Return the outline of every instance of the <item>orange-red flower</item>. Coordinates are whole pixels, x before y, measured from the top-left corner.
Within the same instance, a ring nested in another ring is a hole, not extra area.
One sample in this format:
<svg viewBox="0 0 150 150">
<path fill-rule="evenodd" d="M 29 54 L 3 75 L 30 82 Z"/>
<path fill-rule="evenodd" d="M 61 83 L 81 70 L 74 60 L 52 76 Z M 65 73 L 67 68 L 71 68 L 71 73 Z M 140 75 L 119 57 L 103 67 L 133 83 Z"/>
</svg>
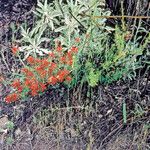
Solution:
<svg viewBox="0 0 150 150">
<path fill-rule="evenodd" d="M 39 83 L 41 93 L 42 92 L 46 90 L 46 84 L 42 83 Z"/>
<path fill-rule="evenodd" d="M 20 81 L 17 79 L 16 80 L 15 79 L 11 85 L 13 87 L 17 89 L 19 91 L 17 92 L 22 92 L 23 88 L 21 85 Z"/>
<path fill-rule="evenodd" d="M 65 56 L 65 62 L 63 62 L 70 66 L 72 65 L 73 61 L 72 51 L 70 49 L 70 52 L 69 50 Z"/>
<path fill-rule="evenodd" d="M 11 49 L 14 55 L 16 55 L 19 50 L 18 46 L 13 46 Z"/>
<path fill-rule="evenodd" d="M 68 62 L 67 60 L 67 64 L 70 66 L 72 66 L 73 62 L 73 60 L 71 58 Z"/>
<path fill-rule="evenodd" d="M 8 103 L 14 102 L 19 99 L 19 95 L 16 93 L 11 93 L 13 94 L 9 94 L 7 97 L 6 95 L 5 102 Z"/>
<path fill-rule="evenodd" d="M 21 71 L 23 73 L 27 73 L 29 70 L 26 68 L 22 68 Z"/>
<path fill-rule="evenodd" d="M 13 81 L 11 85 L 12 87 L 16 88 L 20 86 L 21 85 L 19 79 L 17 79 Z"/>
<path fill-rule="evenodd" d="M 69 76 L 67 76 L 65 80 L 68 82 L 69 82 L 73 79 Z"/>
<path fill-rule="evenodd" d="M 36 90 L 32 90 L 31 93 L 32 96 L 36 96 L 38 94 Z"/>
<path fill-rule="evenodd" d="M 27 68 L 23 68 L 21 69 L 22 73 L 23 73 L 27 76 L 29 77 L 33 77 L 34 75 L 34 73 L 28 69 Z"/>
<path fill-rule="evenodd" d="M 49 66 L 50 64 L 50 63 L 47 58 L 46 59 L 42 59 L 41 63 L 41 67 L 45 68 Z"/>
<path fill-rule="evenodd" d="M 36 92 L 40 91 L 40 88 L 38 83 L 34 82 L 29 86 L 29 87 L 31 91 L 32 92 Z"/>
<path fill-rule="evenodd" d="M 62 63 L 66 63 L 66 56 L 62 56 L 61 58 L 60 56 L 60 62 Z"/>
<path fill-rule="evenodd" d="M 66 55 L 69 59 L 72 59 L 73 55 L 71 54 L 73 54 L 71 50 L 69 50 Z"/>
<path fill-rule="evenodd" d="M 57 80 L 58 78 L 59 82 L 63 82 L 63 81 L 69 74 L 70 73 L 69 70 L 63 69 L 64 70 L 60 70 L 57 75 Z"/>
<path fill-rule="evenodd" d="M 31 84 L 32 86 L 32 79 L 30 79 L 26 78 L 24 82 L 24 84 L 26 87 L 30 87 Z"/>
<path fill-rule="evenodd" d="M 71 49 L 71 50 L 73 53 L 77 53 L 78 52 L 78 48 L 76 46 L 72 46 Z"/>
<path fill-rule="evenodd" d="M 25 79 L 24 84 L 25 86 L 30 89 L 30 93 L 32 96 L 36 96 L 40 90 L 40 88 L 42 90 L 44 88 L 43 85 L 41 83 L 39 83 L 39 81 L 36 78 L 31 78 L 29 79 L 29 78 L 27 78 Z M 40 87 L 41 86 L 41 87 Z M 42 89 L 41 88 L 42 88 Z"/>
<path fill-rule="evenodd" d="M 37 58 L 35 58 L 35 63 L 37 63 L 37 64 L 41 63 L 42 60 Z"/>
<path fill-rule="evenodd" d="M 32 56 L 30 56 L 27 58 L 27 62 L 32 65 L 35 64 L 35 58 Z"/>
<path fill-rule="evenodd" d="M 71 50 L 67 52 L 66 55 L 65 55 L 61 57 L 60 57 L 59 61 L 64 64 L 70 65 L 71 66 L 73 62 L 72 50 L 71 52 Z"/>
<path fill-rule="evenodd" d="M 24 87 L 21 86 L 17 87 L 17 91 L 20 92 L 24 91 L 23 90 L 23 88 Z"/>
<path fill-rule="evenodd" d="M 57 65 L 56 63 L 52 62 L 51 63 L 50 68 L 51 66 L 52 70 L 56 69 Z"/>
<path fill-rule="evenodd" d="M 45 78 L 47 74 L 47 71 L 45 70 L 40 69 L 42 70 L 37 70 L 37 71 L 41 78 Z"/>
<path fill-rule="evenodd" d="M 41 60 L 41 61 L 35 68 L 36 71 L 40 71 L 46 69 L 48 66 L 49 68 L 50 62 L 47 60 L 49 59 L 45 59 Z"/>
<path fill-rule="evenodd" d="M 62 50 L 62 46 L 57 46 L 56 50 L 58 51 L 56 52 L 61 52 Z"/>
<path fill-rule="evenodd" d="M 51 58 L 54 58 L 55 56 L 54 52 L 50 52 L 49 55 Z"/>
<path fill-rule="evenodd" d="M 75 42 L 79 43 L 80 42 L 80 38 L 78 36 L 76 39 L 75 37 Z"/>
<path fill-rule="evenodd" d="M 58 82 L 58 80 L 55 76 L 51 76 L 48 80 L 48 83 L 54 85 Z"/>
<path fill-rule="evenodd" d="M 48 69 L 48 74 L 51 75 L 53 71 L 57 68 L 57 64 L 53 62 L 51 62 L 51 64 Z"/>
</svg>

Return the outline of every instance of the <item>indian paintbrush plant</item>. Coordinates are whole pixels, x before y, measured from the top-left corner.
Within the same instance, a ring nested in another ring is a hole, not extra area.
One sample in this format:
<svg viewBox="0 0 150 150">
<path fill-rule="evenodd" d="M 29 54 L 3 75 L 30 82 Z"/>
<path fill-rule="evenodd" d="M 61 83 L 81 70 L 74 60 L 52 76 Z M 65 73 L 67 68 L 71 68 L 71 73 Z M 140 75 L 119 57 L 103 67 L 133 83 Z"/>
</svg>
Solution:
<svg viewBox="0 0 150 150">
<path fill-rule="evenodd" d="M 17 78 L 11 83 L 11 87 L 13 87 L 14 91 L 14 92 L 6 96 L 5 100 L 8 104 L 29 95 L 34 96 L 38 95 L 38 94 L 43 92 L 47 89 L 49 85 L 55 85 L 62 82 L 69 83 L 72 79 L 71 71 L 72 71 L 73 60 L 73 56 L 78 52 L 78 48 L 76 46 L 72 46 L 69 50 L 64 49 L 61 44 L 57 45 L 54 50 L 49 52 L 44 58 L 29 56 L 26 60 L 27 65 L 23 68 L 21 70 L 21 78 Z M 11 48 L 14 54 L 14 48 L 15 50 L 15 55 L 16 53 L 16 47 Z"/>
</svg>

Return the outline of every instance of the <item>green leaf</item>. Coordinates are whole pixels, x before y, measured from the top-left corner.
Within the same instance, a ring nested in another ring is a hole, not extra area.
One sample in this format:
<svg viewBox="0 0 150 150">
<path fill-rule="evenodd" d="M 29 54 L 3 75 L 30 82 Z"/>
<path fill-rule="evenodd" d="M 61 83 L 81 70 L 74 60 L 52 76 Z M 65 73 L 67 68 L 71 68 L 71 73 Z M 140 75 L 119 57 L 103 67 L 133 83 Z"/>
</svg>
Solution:
<svg viewBox="0 0 150 150">
<path fill-rule="evenodd" d="M 44 10 L 47 11 L 47 7 L 48 5 L 47 0 L 45 0 L 44 5 Z"/>
<path fill-rule="evenodd" d="M 42 9 L 38 8 L 36 8 L 36 12 L 41 13 L 42 16 L 44 12 Z"/>
<path fill-rule="evenodd" d="M 45 6 L 39 1 L 41 0 L 38 0 L 38 1 L 37 5 L 42 8 Z"/>
<path fill-rule="evenodd" d="M 55 32 L 59 32 L 66 29 L 66 26 L 63 26 L 59 27 L 56 29 L 55 28 Z"/>
<path fill-rule="evenodd" d="M 28 87 L 25 87 L 21 93 L 21 96 L 23 99 L 26 98 L 27 95 L 29 91 L 30 91 Z"/>
<path fill-rule="evenodd" d="M 92 68 L 91 68 L 88 76 L 89 84 L 91 87 L 94 87 L 98 84 L 100 76 L 99 78 L 100 75 L 100 72 L 98 71 L 96 71 Z"/>
<path fill-rule="evenodd" d="M 123 102 L 123 123 L 126 124 L 127 122 L 127 117 L 126 104 L 127 103 Z"/>
<path fill-rule="evenodd" d="M 12 121 L 8 121 L 6 125 L 6 128 L 10 130 L 14 128 L 14 123 Z"/>
</svg>

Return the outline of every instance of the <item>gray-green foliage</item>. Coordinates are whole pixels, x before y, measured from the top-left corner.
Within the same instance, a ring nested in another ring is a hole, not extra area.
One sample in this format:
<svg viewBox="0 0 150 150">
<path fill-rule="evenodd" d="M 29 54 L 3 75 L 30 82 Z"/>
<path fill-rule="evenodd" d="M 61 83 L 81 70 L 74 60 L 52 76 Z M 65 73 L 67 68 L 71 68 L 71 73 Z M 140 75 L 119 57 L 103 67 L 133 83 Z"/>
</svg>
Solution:
<svg viewBox="0 0 150 150">
<path fill-rule="evenodd" d="M 45 32 L 50 31 L 61 32 L 61 36 L 59 38 L 63 44 L 67 45 L 65 46 L 70 46 L 72 41 L 71 42 L 72 37 L 73 37 L 81 32 L 86 31 L 89 27 L 90 26 L 91 28 L 91 20 L 88 16 L 84 16 L 85 11 L 87 15 L 91 15 L 94 12 L 98 14 L 104 15 L 108 15 L 111 13 L 108 11 L 102 11 L 102 9 L 98 8 L 99 4 L 100 4 L 99 1 L 95 0 L 90 0 L 86 3 L 82 1 L 78 0 L 67 0 L 65 4 L 62 0 L 56 0 L 52 3 L 48 4 L 47 0 L 44 1 L 43 3 L 39 0 L 38 0 L 37 7 L 33 13 L 37 16 L 37 20 L 34 27 L 32 28 L 28 28 L 26 29 L 22 27 L 22 34 L 23 38 L 21 39 L 22 45 L 21 50 L 24 54 L 24 59 L 25 59 L 30 55 L 41 55 L 41 56 L 48 53 L 48 49 L 42 46 L 42 43 L 50 40 L 50 36 L 49 38 L 45 37 Z M 106 20 L 104 19 L 98 19 L 98 22 L 102 25 L 104 24 Z"/>
<path fill-rule="evenodd" d="M 42 27 L 38 29 L 40 30 L 36 30 L 36 28 L 35 28 L 31 31 L 29 31 L 29 28 L 26 32 L 23 28 L 21 28 L 22 30 L 22 34 L 23 38 L 21 40 L 23 46 L 22 46 L 20 51 L 24 52 L 24 57 L 25 55 L 24 59 L 26 59 L 31 53 L 31 55 L 35 55 L 36 56 L 38 54 L 42 56 L 43 55 L 46 53 L 48 53 L 48 49 L 47 51 L 46 49 L 41 47 L 41 43 L 47 41 L 51 41 L 48 38 L 44 37 L 42 37 L 43 33 L 46 28 L 47 27 L 42 26 L 44 27 L 42 29 Z"/>
<path fill-rule="evenodd" d="M 34 11 L 34 15 L 35 13 L 39 18 L 39 20 L 37 22 L 37 28 L 39 28 L 43 26 L 49 27 L 53 30 L 55 29 L 55 25 L 59 25 L 60 23 L 57 17 L 61 16 L 61 11 L 57 9 L 56 8 L 53 3 L 49 4 L 48 5 L 47 0 L 44 1 L 46 2 L 42 3 L 38 0 L 36 11 Z"/>
</svg>

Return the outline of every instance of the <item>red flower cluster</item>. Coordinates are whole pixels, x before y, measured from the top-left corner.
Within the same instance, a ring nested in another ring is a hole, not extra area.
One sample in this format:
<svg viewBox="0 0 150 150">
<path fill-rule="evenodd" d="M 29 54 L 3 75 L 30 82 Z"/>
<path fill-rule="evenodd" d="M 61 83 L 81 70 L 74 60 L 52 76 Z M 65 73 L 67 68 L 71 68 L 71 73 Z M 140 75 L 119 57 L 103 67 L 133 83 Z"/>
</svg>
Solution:
<svg viewBox="0 0 150 150">
<path fill-rule="evenodd" d="M 34 65 L 36 62 L 37 61 L 33 58 L 35 57 L 29 56 L 27 59 L 27 61 L 29 64 Z"/>
<path fill-rule="evenodd" d="M 51 62 L 50 66 L 48 68 L 48 76 L 52 75 L 54 70 L 57 69 L 57 64 L 53 62 Z"/>
<path fill-rule="evenodd" d="M 60 62 L 64 64 L 66 64 L 70 66 L 72 66 L 73 60 L 73 55 L 77 53 L 78 52 L 78 48 L 75 46 L 71 47 L 71 48 L 64 56 L 60 57 Z"/>
<path fill-rule="evenodd" d="M 13 102 L 20 98 L 24 88 L 26 88 L 28 89 L 26 94 L 31 94 L 29 95 L 35 96 L 40 92 L 44 92 L 46 89 L 48 85 L 54 85 L 58 83 L 66 81 L 66 82 L 70 82 L 72 79 L 70 75 L 70 66 L 72 66 L 73 60 L 73 55 L 74 55 L 78 52 L 78 48 L 76 46 L 72 46 L 67 52 L 61 50 L 63 49 L 60 43 L 59 43 L 54 51 L 49 53 L 47 57 L 48 58 L 39 59 L 41 58 L 34 58 L 33 56 L 29 56 L 27 59 L 28 67 L 24 68 L 21 69 L 21 71 L 24 75 L 25 77 L 23 81 L 22 82 L 18 79 L 13 81 L 11 85 L 15 90 L 16 88 L 16 92 L 9 95 L 5 98 L 5 101 L 8 103 Z M 18 49 L 16 47 L 14 48 L 13 49 L 13 53 L 17 52 Z"/>
<path fill-rule="evenodd" d="M 77 53 L 78 52 L 78 48 L 75 46 L 74 45 L 71 49 L 72 54 L 73 53 Z"/>
<path fill-rule="evenodd" d="M 52 76 L 48 78 L 48 83 L 54 85 L 59 82 L 59 83 L 65 81 L 69 81 L 67 82 L 71 81 L 72 78 L 68 75 L 70 74 L 69 70 L 64 69 L 59 71 L 58 72 L 56 75 L 57 76 Z"/>
<path fill-rule="evenodd" d="M 22 92 L 23 88 L 19 80 L 17 79 L 16 81 L 15 79 L 11 85 L 12 87 L 17 89 L 19 91 L 17 92 Z"/>
<path fill-rule="evenodd" d="M 19 99 L 20 95 L 19 97 L 19 92 L 20 94 L 23 90 L 23 86 L 22 86 L 20 81 L 17 79 L 12 82 L 11 86 L 17 90 L 17 92 L 16 93 L 12 93 L 7 96 L 6 96 L 5 100 L 7 104 L 8 103 L 14 102 Z"/>
<path fill-rule="evenodd" d="M 28 69 L 26 68 L 22 68 L 21 72 L 27 76 L 27 77 L 31 77 L 34 76 L 34 73 Z"/>
<path fill-rule="evenodd" d="M 48 78 L 48 83 L 54 85 L 58 82 L 58 79 L 54 76 L 52 76 Z"/>
<path fill-rule="evenodd" d="M 50 58 L 53 58 L 51 59 L 55 58 L 55 56 L 54 52 L 50 52 L 49 54 Z"/>
<path fill-rule="evenodd" d="M 19 99 L 19 95 L 16 93 L 11 93 L 13 94 L 8 94 L 10 95 L 6 96 L 5 100 L 7 104 L 8 103 L 14 102 Z"/>
<path fill-rule="evenodd" d="M 62 70 L 60 70 L 57 75 L 56 78 L 57 78 L 59 82 L 63 82 L 65 79 L 70 73 L 68 70 L 64 69 Z"/>
<path fill-rule="evenodd" d="M 46 84 L 41 82 L 40 84 L 39 82 L 40 91 L 43 92 L 46 90 L 47 86 Z"/>
<path fill-rule="evenodd" d="M 32 96 L 36 96 L 38 93 L 39 92 L 41 91 L 42 92 L 46 89 L 46 85 L 44 83 L 40 82 L 34 78 L 29 79 L 27 78 L 24 83 L 25 87 L 27 87 L 29 89 Z"/>
<path fill-rule="evenodd" d="M 61 52 L 62 50 L 62 46 L 58 46 L 57 48 L 57 52 Z"/>
<path fill-rule="evenodd" d="M 38 81 L 33 79 L 32 82 L 32 84 L 30 84 L 29 88 L 31 92 L 32 97 L 33 96 L 36 96 L 38 94 L 39 90 L 39 88 Z"/>
</svg>

